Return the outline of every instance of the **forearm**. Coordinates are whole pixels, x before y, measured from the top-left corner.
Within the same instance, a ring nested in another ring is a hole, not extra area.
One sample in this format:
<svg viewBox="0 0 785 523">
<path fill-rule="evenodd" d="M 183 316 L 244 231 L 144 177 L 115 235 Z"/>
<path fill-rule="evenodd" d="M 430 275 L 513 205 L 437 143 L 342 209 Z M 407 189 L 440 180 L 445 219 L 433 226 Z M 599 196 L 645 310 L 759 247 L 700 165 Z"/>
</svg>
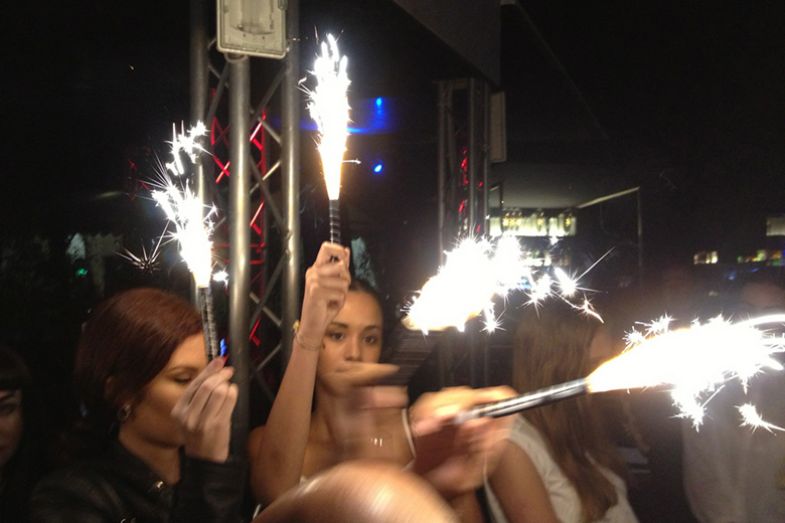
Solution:
<svg viewBox="0 0 785 523">
<path fill-rule="evenodd" d="M 260 500 L 271 501 L 290 488 L 298 484 L 300 479 L 310 426 L 315 377 L 319 353 L 300 346 L 295 342 L 293 351 L 264 430 L 264 437 L 256 451 L 256 457 L 251 466 L 251 484 L 255 497 Z"/>
</svg>

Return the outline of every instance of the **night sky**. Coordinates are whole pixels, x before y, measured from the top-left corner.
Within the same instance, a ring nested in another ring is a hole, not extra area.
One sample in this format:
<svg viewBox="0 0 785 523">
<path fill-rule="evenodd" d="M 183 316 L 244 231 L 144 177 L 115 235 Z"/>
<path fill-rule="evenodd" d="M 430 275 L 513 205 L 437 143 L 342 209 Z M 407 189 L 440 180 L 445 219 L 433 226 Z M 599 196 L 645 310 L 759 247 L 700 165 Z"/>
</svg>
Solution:
<svg viewBox="0 0 785 523">
<path fill-rule="evenodd" d="M 785 211 L 785 16 L 780 2 L 579 2 L 534 0 L 521 2 L 542 38 L 534 36 L 515 7 L 502 7 L 502 84 L 508 98 L 508 136 L 513 159 L 547 161 L 570 160 L 607 166 L 620 185 L 642 184 L 648 191 L 648 234 L 655 245 L 665 242 L 674 223 L 690 223 L 679 241 L 684 250 L 715 246 L 732 236 L 740 241 L 762 232 L 764 213 Z M 6 201 L 2 215 L 7 224 L 30 222 L 47 208 L 66 221 L 74 211 L 70 198 L 124 189 L 128 159 L 149 148 L 163 150 L 172 123 L 188 118 L 188 52 L 187 1 L 157 2 L 149 1 L 12 4 L 3 55 L 4 86 L 1 105 L 4 127 L 1 189 Z M 357 182 L 364 190 L 407 191 L 432 170 L 420 158 L 432 158 L 435 138 L 433 80 L 467 71 L 461 61 L 390 2 L 364 3 L 336 1 L 302 3 L 303 62 L 316 31 L 342 31 L 347 52 L 355 51 L 355 97 L 385 95 L 402 101 L 400 106 L 421 112 L 400 115 L 403 126 L 395 134 L 356 140 L 360 156 L 374 148 L 402 157 L 410 152 L 411 164 L 399 159 L 399 180 Z M 545 42 L 567 73 L 559 73 L 538 47 Z M 567 87 L 568 76 L 582 96 L 581 100 Z M 368 176 L 360 168 L 350 176 Z"/>
</svg>

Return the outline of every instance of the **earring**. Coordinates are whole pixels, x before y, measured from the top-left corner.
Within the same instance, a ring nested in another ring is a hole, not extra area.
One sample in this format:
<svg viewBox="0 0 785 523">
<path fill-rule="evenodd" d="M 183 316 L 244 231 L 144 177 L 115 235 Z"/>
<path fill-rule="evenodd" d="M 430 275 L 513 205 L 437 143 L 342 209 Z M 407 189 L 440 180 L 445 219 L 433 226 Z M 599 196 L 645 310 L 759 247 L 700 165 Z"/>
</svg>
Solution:
<svg viewBox="0 0 785 523">
<path fill-rule="evenodd" d="M 117 417 L 118 421 L 122 423 L 128 420 L 131 414 L 131 404 L 124 404 L 117 412 Z"/>
</svg>

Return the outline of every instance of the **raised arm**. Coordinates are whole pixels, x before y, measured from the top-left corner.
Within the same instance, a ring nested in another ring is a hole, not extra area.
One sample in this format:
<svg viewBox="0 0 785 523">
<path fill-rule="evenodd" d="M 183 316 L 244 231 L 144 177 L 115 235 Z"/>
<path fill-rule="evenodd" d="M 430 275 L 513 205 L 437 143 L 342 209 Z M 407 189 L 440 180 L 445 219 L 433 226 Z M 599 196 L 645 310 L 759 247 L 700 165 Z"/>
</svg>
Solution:
<svg viewBox="0 0 785 523">
<path fill-rule="evenodd" d="M 291 356 L 265 426 L 252 432 L 249 442 L 251 490 L 258 501 L 270 502 L 299 483 L 310 428 L 312 403 L 317 365 L 323 337 L 327 327 L 343 305 L 350 282 L 349 267 L 349 250 L 336 244 L 324 243 L 321 248 L 314 264 L 306 273 L 304 296 L 299 328 L 294 340 Z"/>
</svg>

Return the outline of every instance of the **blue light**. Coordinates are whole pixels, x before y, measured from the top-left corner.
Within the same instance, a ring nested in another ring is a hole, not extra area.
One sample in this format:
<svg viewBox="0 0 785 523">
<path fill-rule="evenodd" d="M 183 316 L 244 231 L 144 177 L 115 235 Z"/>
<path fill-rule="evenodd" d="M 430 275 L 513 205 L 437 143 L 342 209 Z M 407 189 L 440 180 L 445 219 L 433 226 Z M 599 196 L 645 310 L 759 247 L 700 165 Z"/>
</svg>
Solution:
<svg viewBox="0 0 785 523">
<path fill-rule="evenodd" d="M 383 98 L 381 97 L 377 97 L 375 100 L 375 104 L 377 108 L 381 108 L 383 104 Z"/>
<path fill-rule="evenodd" d="M 375 174 L 379 174 L 382 173 L 384 167 L 382 163 L 380 162 L 373 167 L 373 171 Z"/>
</svg>

